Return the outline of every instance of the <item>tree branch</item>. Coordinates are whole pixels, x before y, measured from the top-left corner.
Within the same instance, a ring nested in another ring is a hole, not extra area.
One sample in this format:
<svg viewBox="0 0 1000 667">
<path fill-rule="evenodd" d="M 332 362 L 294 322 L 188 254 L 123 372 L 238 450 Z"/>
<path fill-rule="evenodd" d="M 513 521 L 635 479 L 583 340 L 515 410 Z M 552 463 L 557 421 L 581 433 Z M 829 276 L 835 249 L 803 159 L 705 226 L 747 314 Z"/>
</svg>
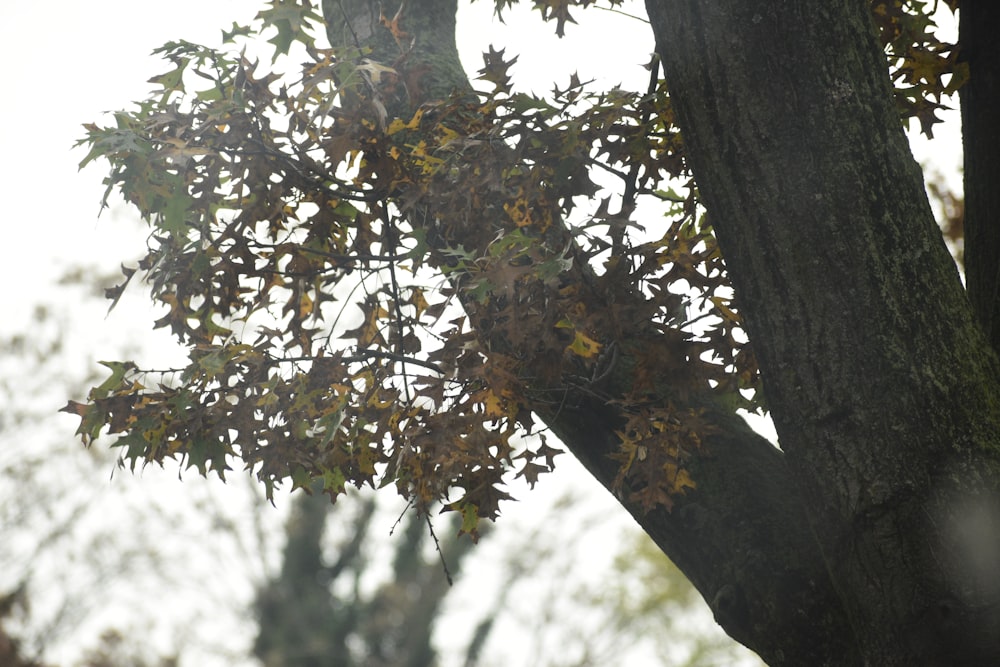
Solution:
<svg viewBox="0 0 1000 667">
<path fill-rule="evenodd" d="M 706 384 L 701 391 L 680 390 L 672 381 L 687 385 L 687 378 L 663 377 L 657 383 L 657 396 L 649 400 L 683 411 L 702 412 L 711 429 L 686 463 L 698 488 L 676 497 L 672 511 L 663 506 L 645 508 L 625 494 L 615 496 L 700 590 L 729 634 L 762 655 L 771 665 L 802 664 L 803 656 L 812 656 L 812 664 L 824 664 L 832 656 L 842 657 L 842 664 L 856 664 L 849 630 L 782 455 L 731 411 L 718 406 Z M 629 420 L 620 403 L 635 382 L 633 375 L 642 364 L 635 354 L 641 350 L 644 358 L 677 357 L 679 342 L 661 335 L 651 323 L 629 322 L 625 329 L 610 315 L 603 319 L 605 329 L 592 332 L 598 340 L 617 341 L 623 355 L 600 393 L 567 381 L 565 375 L 540 373 L 533 379 L 521 378 L 531 399 L 526 406 L 535 411 L 604 487 L 614 489 L 622 463 L 611 457 L 620 451 L 621 438 L 616 432 Z M 545 231 L 544 248 L 567 249 L 574 261 L 555 283 L 533 283 L 532 302 L 522 304 L 537 319 L 519 321 L 520 327 L 533 326 L 538 337 L 555 326 L 564 297 L 559 287 L 573 285 L 575 300 L 598 308 L 610 302 L 582 253 L 576 254 L 570 229 L 558 219 Z M 453 223 L 434 213 L 434 202 L 423 198 L 418 205 L 408 204 L 411 225 L 419 226 L 423 220 L 437 222 L 428 228 L 427 241 L 435 249 L 438 266 L 448 266 L 447 249 L 458 244 L 485 257 L 500 223 L 489 221 L 490 212 L 478 210 L 476 225 Z M 519 347 L 495 327 L 506 301 L 498 298 L 482 303 L 466 297 L 461 300 L 489 355 L 520 359 L 528 367 L 544 365 L 545 359 L 535 360 L 531 334 Z M 420 44 L 453 45 L 453 35 L 442 33 L 438 27 L 421 24 L 421 29 L 406 28 L 417 37 L 407 65 L 421 62 Z M 452 0 L 421 0 L 407 8 L 420 16 L 454 12 Z M 484 173 L 502 161 L 483 156 L 476 165 Z M 452 81 L 452 89 L 468 85 L 464 78 Z M 642 299 L 641 295 L 615 295 L 616 299 Z"/>
</svg>

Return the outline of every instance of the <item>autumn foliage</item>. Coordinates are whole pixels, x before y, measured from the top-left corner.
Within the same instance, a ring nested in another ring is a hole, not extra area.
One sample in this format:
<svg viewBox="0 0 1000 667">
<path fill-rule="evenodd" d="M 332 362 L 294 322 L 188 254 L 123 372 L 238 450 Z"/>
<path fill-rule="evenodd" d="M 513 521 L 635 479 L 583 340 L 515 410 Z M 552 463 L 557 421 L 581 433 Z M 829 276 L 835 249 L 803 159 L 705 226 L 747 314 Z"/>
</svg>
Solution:
<svg viewBox="0 0 1000 667">
<path fill-rule="evenodd" d="M 270 493 L 282 482 L 308 489 L 318 480 L 334 500 L 348 486 L 394 487 L 423 512 L 439 503 L 464 515 L 463 530 L 474 534 L 479 518 L 495 518 L 509 481 L 522 477 L 532 487 L 560 452 L 537 421 L 537 414 L 558 415 L 578 394 L 615 404 L 621 410 L 618 489 L 645 507 L 666 506 L 695 484 L 684 468 L 687 455 L 713 427 L 688 397 L 706 392 L 730 408 L 764 409 L 756 365 L 711 227 L 701 207 L 656 58 L 649 63 L 648 89 L 593 91 L 575 75 L 543 97 L 514 91 L 508 69 L 516 59 L 489 48 L 476 92 L 457 84 L 450 96 L 429 97 L 419 69 L 407 69 L 406 20 L 382 17 L 400 52 L 393 63 L 371 60 L 363 45 L 320 47 L 322 17 L 309 1 L 273 0 L 251 26 L 233 26 L 222 50 L 179 41 L 156 50 L 171 64 L 147 99 L 115 115 L 112 126 L 87 125 L 85 166 L 100 157 L 111 164 L 105 201 L 118 192 L 150 225 L 148 253 L 107 296 L 116 301 L 133 275 L 142 275 L 162 313 L 155 326 L 168 329 L 189 351 L 185 368 L 151 369 L 132 362 L 104 362 L 110 377 L 64 409 L 81 417 L 79 432 L 88 444 L 108 431 L 129 467 L 172 460 L 223 477 L 235 465 L 257 476 Z M 902 115 L 916 116 L 929 134 L 941 97 L 963 82 L 953 51 L 928 36 L 927 3 L 874 1 L 873 12 L 892 60 Z M 535 3 L 563 31 L 575 1 Z M 271 67 L 244 55 L 263 36 L 274 46 Z M 290 52 L 306 61 L 296 73 L 279 74 Z"/>
</svg>

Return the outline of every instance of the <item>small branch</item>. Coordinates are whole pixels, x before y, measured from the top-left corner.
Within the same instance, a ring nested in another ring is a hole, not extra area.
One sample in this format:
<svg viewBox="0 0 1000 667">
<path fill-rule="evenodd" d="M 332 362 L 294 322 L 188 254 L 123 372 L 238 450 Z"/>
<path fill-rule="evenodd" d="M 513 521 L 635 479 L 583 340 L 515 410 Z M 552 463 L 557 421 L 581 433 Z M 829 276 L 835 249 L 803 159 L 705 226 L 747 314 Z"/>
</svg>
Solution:
<svg viewBox="0 0 1000 667">
<path fill-rule="evenodd" d="M 349 355 L 336 358 L 340 361 L 347 363 L 361 362 L 376 358 L 390 360 L 422 367 L 444 376 L 446 372 L 434 363 L 396 353 L 377 350 L 358 350 L 356 355 Z M 303 356 L 280 358 L 272 357 L 273 361 L 280 363 L 288 363 L 308 361 L 319 361 L 320 357 Z"/>
<path fill-rule="evenodd" d="M 593 8 L 615 14 L 649 25 L 651 23 L 648 19 L 638 16 L 610 7 L 602 7 L 594 4 Z"/>
<path fill-rule="evenodd" d="M 435 533 L 433 526 L 430 520 L 430 516 L 425 513 L 425 521 L 437 552 L 439 556 L 444 573 L 449 586 L 453 586 L 453 580 L 446 561 L 445 556 L 441 548 L 438 538 Z"/>
<path fill-rule="evenodd" d="M 388 263 L 391 289 L 393 299 L 397 340 L 396 344 L 401 357 L 405 359 L 403 354 L 404 328 L 403 316 L 400 303 L 401 298 L 400 289 L 395 268 L 396 263 L 393 261 Z M 396 255 L 396 247 L 398 232 L 386 208 L 382 206 L 382 220 L 385 227 L 384 232 L 389 250 L 394 258 Z M 403 381 L 404 395 L 408 405 L 411 401 L 410 390 L 406 370 L 405 361 L 401 361 L 401 368 Z"/>
<path fill-rule="evenodd" d="M 622 219 L 627 220 L 634 210 L 636 197 L 638 192 L 638 178 L 640 166 L 637 162 L 632 165 L 625 181 L 625 189 L 622 196 L 622 203 L 619 215 Z M 624 238 L 626 226 L 623 222 L 612 227 L 610 233 L 612 240 L 612 256 L 618 256 L 624 253 Z M 650 75 L 646 93 L 649 97 L 655 92 L 660 68 L 660 57 L 654 53 L 650 66 Z M 648 108 L 643 113 L 640 123 L 640 128 L 648 123 L 651 113 Z"/>
<path fill-rule="evenodd" d="M 338 4 L 344 17 L 344 24 L 350 32 L 356 48 L 360 51 L 362 50 L 362 46 L 357 34 L 354 29 L 350 17 L 342 0 L 338 0 Z"/>
</svg>

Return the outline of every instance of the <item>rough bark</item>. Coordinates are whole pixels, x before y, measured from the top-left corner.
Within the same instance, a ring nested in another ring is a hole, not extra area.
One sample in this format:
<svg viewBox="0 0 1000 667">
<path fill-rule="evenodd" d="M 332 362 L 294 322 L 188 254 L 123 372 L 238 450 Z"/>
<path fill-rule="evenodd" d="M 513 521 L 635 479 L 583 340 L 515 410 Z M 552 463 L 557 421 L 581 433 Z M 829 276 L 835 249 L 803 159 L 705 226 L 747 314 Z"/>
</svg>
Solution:
<svg viewBox="0 0 1000 667">
<path fill-rule="evenodd" d="M 1000 127 L 996 121 L 1000 105 L 1000 3 L 978 0 L 967 0 L 961 4 L 960 19 L 961 60 L 968 64 L 971 79 L 960 91 L 962 118 L 965 183 L 965 255 L 966 281 L 971 302 L 993 348 L 1000 352 L 1000 234 Z"/>
<path fill-rule="evenodd" d="M 809 511 L 866 664 L 999 664 L 996 578 L 974 564 L 986 552 L 995 564 L 998 551 L 998 405 L 996 359 L 979 329 L 923 194 L 920 170 L 909 153 L 865 2 L 815 2 L 648 0 L 648 8 L 670 88 L 698 183 L 718 235 L 762 369 L 768 400 L 792 475 Z M 962 537 L 962 512 L 975 512 L 982 531 L 976 545 Z"/>
</svg>

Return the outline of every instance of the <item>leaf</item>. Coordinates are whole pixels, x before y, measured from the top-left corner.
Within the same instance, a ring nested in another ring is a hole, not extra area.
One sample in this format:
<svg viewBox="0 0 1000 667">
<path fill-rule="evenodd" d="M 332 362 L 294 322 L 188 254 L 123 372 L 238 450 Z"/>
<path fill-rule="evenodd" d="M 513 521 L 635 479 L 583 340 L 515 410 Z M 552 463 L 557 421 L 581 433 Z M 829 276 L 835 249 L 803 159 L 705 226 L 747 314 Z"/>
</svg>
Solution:
<svg viewBox="0 0 1000 667">
<path fill-rule="evenodd" d="M 175 61 L 177 65 L 175 69 L 169 71 L 163 74 L 150 78 L 147 82 L 156 84 L 162 87 L 165 96 L 172 92 L 184 92 L 183 79 L 183 75 L 187 67 L 190 62 L 190 58 L 177 58 Z"/>
<path fill-rule="evenodd" d="M 479 75 L 478 79 L 493 83 L 497 90 L 510 90 L 510 77 L 508 73 L 510 67 L 516 63 L 518 58 L 516 56 L 512 59 L 508 61 L 504 59 L 504 49 L 497 51 L 490 44 L 488 52 L 483 53 L 483 57 L 484 67 L 479 70 Z"/>
<path fill-rule="evenodd" d="M 457 503 L 446 506 L 446 509 L 459 512 L 462 517 L 462 523 L 458 535 L 466 534 L 470 535 L 474 541 L 478 541 L 478 527 L 480 515 L 477 506 L 472 503 L 464 502 L 466 503 Z"/>
<path fill-rule="evenodd" d="M 571 321 L 567 319 L 563 319 L 556 323 L 556 328 L 573 329 L 574 335 L 573 341 L 566 348 L 566 349 L 583 358 L 593 358 L 597 356 L 602 348 L 601 344 L 577 329 Z"/>
<path fill-rule="evenodd" d="M 550 469 L 544 465 L 532 462 L 527 462 L 514 478 L 524 477 L 529 485 L 529 487 L 533 489 L 538 480 L 539 475 L 543 473 L 550 472 Z"/>
<path fill-rule="evenodd" d="M 320 435 L 320 447 L 325 448 L 329 446 L 337 434 L 344 419 L 344 414 L 343 410 L 338 408 L 322 416 L 316 423 L 314 428 L 314 432 Z"/>
<path fill-rule="evenodd" d="M 330 495 L 331 499 L 334 499 L 345 491 L 345 485 L 346 479 L 342 471 L 338 468 L 323 468 L 322 474 L 323 491 Z"/>
<path fill-rule="evenodd" d="M 70 400 L 60 411 L 79 416 L 81 420 L 76 432 L 76 434 L 83 436 L 85 444 L 89 444 L 95 440 L 99 435 L 101 430 L 105 425 L 106 414 L 93 403 L 85 404 Z"/>
<path fill-rule="evenodd" d="M 163 205 L 159 218 L 159 227 L 170 234 L 182 235 L 186 232 L 187 226 L 186 214 L 193 202 L 191 198 L 183 187 L 174 187 Z M 179 178 L 170 180 L 179 181 Z"/>
<path fill-rule="evenodd" d="M 666 479 L 666 489 L 669 494 L 674 495 L 684 494 L 688 489 L 695 489 L 696 485 L 686 469 L 673 462 L 664 465 L 664 472 Z"/>
<path fill-rule="evenodd" d="M 104 297 L 113 301 L 108 308 L 108 313 L 110 313 L 118 303 L 120 299 L 137 269 L 132 269 L 128 268 L 123 264 L 121 264 L 121 271 L 125 277 L 124 281 L 112 288 L 108 288 L 104 290 Z"/>
<path fill-rule="evenodd" d="M 723 317 L 730 322 L 737 324 L 741 324 L 741 318 L 737 313 L 728 307 L 727 302 L 729 300 L 717 296 L 713 296 L 709 299 Z"/>
<path fill-rule="evenodd" d="M 222 43 L 234 43 L 237 36 L 250 36 L 253 32 L 251 26 L 241 26 L 234 21 L 230 30 L 222 30 Z"/>
<path fill-rule="evenodd" d="M 311 476 L 307 470 L 302 466 L 297 466 L 293 468 L 291 475 L 292 489 L 293 490 L 301 488 L 308 492 L 313 481 Z"/>
<path fill-rule="evenodd" d="M 206 354 L 198 355 L 196 363 L 197 367 L 204 372 L 206 379 L 212 379 L 222 374 L 231 358 L 231 353 L 223 348 L 219 348 Z"/>
<path fill-rule="evenodd" d="M 410 289 L 410 296 L 408 301 L 414 308 L 414 317 L 419 318 L 428 309 L 429 305 L 424 295 L 424 291 L 416 286 Z"/>
<path fill-rule="evenodd" d="M 400 5 L 400 9 L 392 19 L 385 16 L 380 6 L 379 10 L 380 14 L 379 19 L 380 24 L 388 29 L 396 42 L 401 48 L 405 48 L 405 42 L 409 39 L 409 34 L 402 29 L 399 24 L 402 13 L 402 5 Z"/>
<path fill-rule="evenodd" d="M 573 0 L 534 0 L 534 7 L 542 13 L 543 20 L 555 20 L 557 25 L 556 28 L 556 33 L 558 37 L 563 37 L 565 33 L 565 22 L 576 23 L 568 11 Z M 585 0 L 579 4 L 585 7 L 587 3 Z"/>
<path fill-rule="evenodd" d="M 484 415 L 491 418 L 499 418 L 506 415 L 506 411 L 502 399 L 495 394 L 492 390 L 487 389 L 472 395 L 472 400 L 478 402 L 482 403 Z"/>
<path fill-rule="evenodd" d="M 575 331 L 575 336 L 573 342 L 567 347 L 570 351 L 579 356 L 585 358 L 592 358 L 598 355 L 601 348 L 601 344 L 579 331 Z"/>
<path fill-rule="evenodd" d="M 322 22 L 322 18 L 311 8 L 311 3 L 307 2 L 300 3 L 295 0 L 273 0 L 268 4 L 271 8 L 260 11 L 255 18 L 266 26 L 273 27 L 277 34 L 267 41 L 274 45 L 274 54 L 272 58 L 273 63 L 279 55 L 288 54 L 292 44 L 298 41 L 311 48 L 315 40 L 307 30 L 313 22 Z"/>
<path fill-rule="evenodd" d="M 92 389 L 89 397 L 91 401 L 99 398 L 103 398 L 111 394 L 113 390 L 122 386 L 126 374 L 136 369 L 135 363 L 129 362 L 98 361 L 98 363 L 108 368 L 112 371 L 111 375 L 100 385 Z"/>
</svg>

